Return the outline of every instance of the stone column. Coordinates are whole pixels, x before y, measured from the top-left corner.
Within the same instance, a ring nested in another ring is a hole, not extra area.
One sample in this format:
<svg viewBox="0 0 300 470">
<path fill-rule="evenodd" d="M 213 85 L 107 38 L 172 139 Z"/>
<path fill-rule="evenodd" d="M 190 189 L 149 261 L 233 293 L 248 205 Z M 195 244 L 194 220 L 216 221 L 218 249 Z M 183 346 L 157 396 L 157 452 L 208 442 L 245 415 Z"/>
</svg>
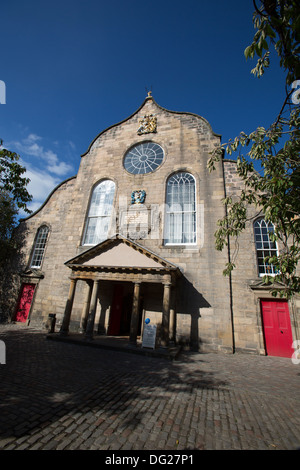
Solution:
<svg viewBox="0 0 300 470">
<path fill-rule="evenodd" d="M 65 309 L 63 320 L 60 331 L 60 335 L 67 335 L 69 330 L 70 317 L 71 317 L 72 310 L 75 293 L 77 279 L 71 279 L 71 280 L 68 297 L 66 304 Z"/>
<path fill-rule="evenodd" d="M 86 332 L 85 335 L 86 339 L 91 339 L 93 338 L 93 334 L 95 319 L 97 304 L 98 292 L 100 280 L 95 280 L 97 281 L 94 281 L 92 292 L 90 305 L 88 317 L 87 322 Z"/>
<path fill-rule="evenodd" d="M 170 315 L 169 334 L 169 338 L 170 342 L 175 343 L 176 337 L 176 315 L 175 296 L 175 289 L 173 288 L 171 288 L 171 292 L 170 309 Z"/>
<path fill-rule="evenodd" d="M 90 281 L 85 281 L 87 282 L 87 286 L 86 295 L 82 311 L 81 319 L 80 324 L 80 330 L 78 330 L 82 333 L 85 332 L 86 328 L 90 305 L 91 300 L 92 290 L 93 283 Z"/>
<path fill-rule="evenodd" d="M 138 326 L 139 316 L 140 291 L 140 282 L 135 282 L 134 285 L 133 302 L 131 319 L 130 330 L 130 337 L 129 341 L 131 345 L 136 345 L 137 337 Z"/>
<path fill-rule="evenodd" d="M 171 284 L 166 283 L 168 284 L 164 284 L 163 299 L 162 323 L 162 331 L 161 340 L 162 338 L 161 344 L 163 347 L 167 347 L 169 343 L 169 335 L 170 313 L 170 300 Z"/>
</svg>

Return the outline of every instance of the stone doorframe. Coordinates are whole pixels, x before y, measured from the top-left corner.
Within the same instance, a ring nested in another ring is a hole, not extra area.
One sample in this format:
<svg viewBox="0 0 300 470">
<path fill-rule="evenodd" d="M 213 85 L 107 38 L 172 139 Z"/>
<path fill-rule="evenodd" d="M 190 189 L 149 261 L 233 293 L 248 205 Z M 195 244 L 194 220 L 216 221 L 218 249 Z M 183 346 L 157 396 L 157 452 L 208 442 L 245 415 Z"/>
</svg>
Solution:
<svg viewBox="0 0 300 470">
<path fill-rule="evenodd" d="M 39 270 L 31 269 L 27 269 L 27 270 L 20 273 L 19 272 L 20 280 L 19 293 L 17 301 L 14 310 L 12 318 L 15 319 L 16 314 L 21 295 L 22 287 L 23 284 L 35 284 L 35 289 L 32 300 L 31 305 L 27 319 L 25 323 L 28 327 L 29 326 L 31 318 L 31 313 L 33 309 L 37 288 L 41 279 L 44 279 L 44 273 Z"/>
</svg>

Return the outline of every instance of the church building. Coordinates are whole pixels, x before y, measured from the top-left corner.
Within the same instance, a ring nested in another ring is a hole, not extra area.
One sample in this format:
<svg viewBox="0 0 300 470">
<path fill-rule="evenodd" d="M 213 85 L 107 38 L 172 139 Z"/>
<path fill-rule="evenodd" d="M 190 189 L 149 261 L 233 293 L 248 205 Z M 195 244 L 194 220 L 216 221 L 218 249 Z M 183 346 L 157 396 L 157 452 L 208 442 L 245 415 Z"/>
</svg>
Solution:
<svg viewBox="0 0 300 470">
<path fill-rule="evenodd" d="M 64 181 L 54 189 L 41 208 L 20 223 L 26 234 L 24 250 L 25 265 L 20 275 L 21 285 L 13 320 L 44 328 L 50 315 L 55 314 L 57 334 L 81 333 L 88 341 L 100 335 L 128 338 L 128 342 L 133 345 L 142 338 L 146 320 L 156 327 L 156 347 L 167 347 L 171 344 L 181 344 L 196 351 L 243 352 L 291 357 L 293 352 L 292 343 L 299 338 L 299 298 L 288 301 L 274 298 L 262 282 L 262 276 L 272 273 L 273 267 L 266 264 L 264 258 L 279 249 L 269 236 L 274 227 L 263 216 L 248 223 L 247 228 L 240 237 L 235 269 L 230 278 L 223 275 L 224 268 L 236 246 L 233 241 L 221 252 L 216 250 L 214 234 L 217 228 L 217 221 L 224 216 L 226 209 L 222 201 L 225 196 L 237 194 L 243 186 L 236 173 L 236 162 L 224 158 L 211 174 L 206 167 L 210 152 L 221 144 L 221 138 L 204 118 L 190 112 L 175 112 L 162 108 L 149 93 L 140 108 L 124 120 L 100 132 L 82 156 L 77 175 Z"/>
</svg>

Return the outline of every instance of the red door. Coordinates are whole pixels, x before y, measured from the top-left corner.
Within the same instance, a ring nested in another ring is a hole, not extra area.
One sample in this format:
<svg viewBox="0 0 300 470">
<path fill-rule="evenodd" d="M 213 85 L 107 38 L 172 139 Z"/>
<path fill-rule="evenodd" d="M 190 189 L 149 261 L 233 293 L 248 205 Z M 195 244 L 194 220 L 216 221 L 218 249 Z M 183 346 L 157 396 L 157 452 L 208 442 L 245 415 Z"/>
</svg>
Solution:
<svg viewBox="0 0 300 470">
<path fill-rule="evenodd" d="M 282 300 L 261 300 L 261 305 L 265 342 L 267 355 L 285 357 L 291 357 L 294 351 L 291 344 L 293 343 L 288 303 L 289 302 Z"/>
<path fill-rule="evenodd" d="M 16 314 L 15 321 L 20 322 L 25 322 L 27 319 L 30 309 L 32 301 L 35 288 L 35 284 L 23 284 L 21 289 L 21 293 L 17 310 Z"/>
<path fill-rule="evenodd" d="M 114 289 L 113 298 L 110 315 L 109 326 L 108 331 L 108 335 L 120 335 L 121 319 L 122 314 L 123 292 L 123 286 L 121 285 L 116 285 Z"/>
</svg>

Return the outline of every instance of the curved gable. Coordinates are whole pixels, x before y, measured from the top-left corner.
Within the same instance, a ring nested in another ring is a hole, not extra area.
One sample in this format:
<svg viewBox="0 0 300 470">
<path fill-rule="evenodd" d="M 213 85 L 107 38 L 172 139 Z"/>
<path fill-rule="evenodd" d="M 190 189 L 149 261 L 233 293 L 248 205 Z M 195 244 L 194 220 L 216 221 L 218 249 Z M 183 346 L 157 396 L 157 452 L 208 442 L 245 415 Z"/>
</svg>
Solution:
<svg viewBox="0 0 300 470">
<path fill-rule="evenodd" d="M 108 127 L 99 133 L 93 140 L 89 146 L 86 152 L 81 155 L 82 158 L 87 155 L 99 139 L 105 134 L 109 131 L 122 125 L 134 118 L 138 114 L 147 106 L 147 104 L 151 102 L 159 111 L 177 116 L 180 118 L 190 126 L 197 127 L 200 131 L 204 129 L 211 135 L 215 137 L 221 137 L 221 135 L 214 133 L 211 126 L 207 120 L 201 116 L 197 114 L 189 112 L 182 112 L 169 110 L 157 104 L 157 103 L 152 96 L 148 94 L 148 95 L 140 107 L 132 114 L 128 117 L 121 121 L 115 124 Z M 193 125 L 193 121 L 198 123 Z"/>
<path fill-rule="evenodd" d="M 68 183 L 74 179 L 76 179 L 77 175 L 70 177 L 60 183 L 53 189 L 45 200 L 39 208 L 27 217 L 20 220 L 22 221 L 26 221 L 33 217 L 41 211 L 45 206 L 54 194 L 64 185 Z"/>
</svg>

